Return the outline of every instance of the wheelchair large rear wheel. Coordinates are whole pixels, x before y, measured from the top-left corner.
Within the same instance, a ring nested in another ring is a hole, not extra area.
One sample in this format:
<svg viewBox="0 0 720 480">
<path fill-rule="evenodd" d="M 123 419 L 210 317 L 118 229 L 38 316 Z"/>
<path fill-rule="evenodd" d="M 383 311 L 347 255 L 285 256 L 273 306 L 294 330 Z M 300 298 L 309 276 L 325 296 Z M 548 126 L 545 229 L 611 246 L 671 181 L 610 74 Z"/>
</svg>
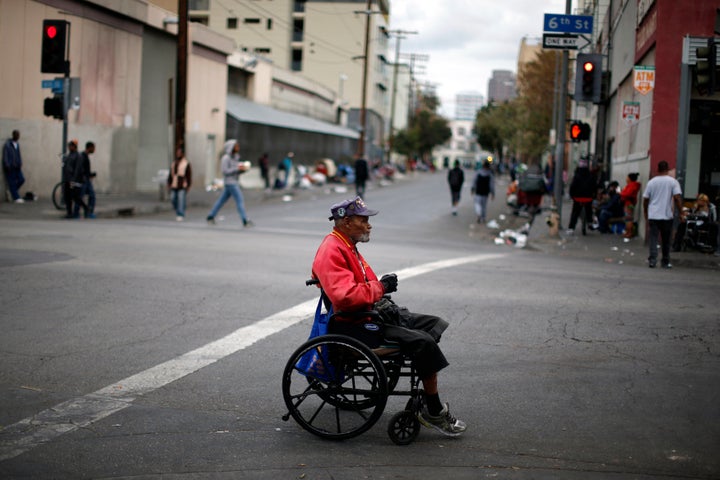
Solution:
<svg viewBox="0 0 720 480">
<path fill-rule="evenodd" d="M 381 416 L 386 405 L 388 394 L 387 378 L 381 361 L 368 347 L 353 338 L 341 335 L 325 335 L 309 340 L 297 349 L 287 362 L 283 375 L 282 384 L 283 397 L 290 414 L 302 428 L 322 438 L 340 440 L 357 436 L 371 428 Z M 309 357 L 313 356 L 314 367 L 309 372 L 300 367 Z"/>
</svg>

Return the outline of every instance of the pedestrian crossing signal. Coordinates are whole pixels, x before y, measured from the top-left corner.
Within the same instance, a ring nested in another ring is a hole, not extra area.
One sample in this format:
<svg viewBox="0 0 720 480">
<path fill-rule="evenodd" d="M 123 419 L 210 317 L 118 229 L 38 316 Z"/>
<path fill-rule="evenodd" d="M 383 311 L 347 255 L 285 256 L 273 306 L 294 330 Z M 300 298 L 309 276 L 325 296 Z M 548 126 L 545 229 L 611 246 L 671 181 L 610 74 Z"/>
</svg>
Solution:
<svg viewBox="0 0 720 480">
<path fill-rule="evenodd" d="M 590 125 L 586 123 L 578 121 L 573 121 L 570 126 L 570 137 L 572 142 L 578 142 L 582 141 L 589 140 L 591 131 Z"/>
</svg>

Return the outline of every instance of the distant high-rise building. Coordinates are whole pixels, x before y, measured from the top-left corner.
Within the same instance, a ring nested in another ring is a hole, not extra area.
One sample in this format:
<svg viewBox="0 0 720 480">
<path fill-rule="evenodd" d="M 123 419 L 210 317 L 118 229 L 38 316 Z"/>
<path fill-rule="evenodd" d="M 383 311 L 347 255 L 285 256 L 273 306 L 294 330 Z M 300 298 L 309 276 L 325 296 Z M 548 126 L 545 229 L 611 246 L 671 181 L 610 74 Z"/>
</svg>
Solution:
<svg viewBox="0 0 720 480">
<path fill-rule="evenodd" d="M 514 73 L 508 70 L 493 70 L 492 75 L 488 83 L 488 103 L 500 103 L 511 100 L 517 96 L 516 87 L 516 79 Z"/>
<path fill-rule="evenodd" d="M 484 99 L 482 95 L 478 92 L 463 92 L 456 95 L 455 119 L 460 120 L 475 120 L 477 112 L 483 105 Z"/>
</svg>

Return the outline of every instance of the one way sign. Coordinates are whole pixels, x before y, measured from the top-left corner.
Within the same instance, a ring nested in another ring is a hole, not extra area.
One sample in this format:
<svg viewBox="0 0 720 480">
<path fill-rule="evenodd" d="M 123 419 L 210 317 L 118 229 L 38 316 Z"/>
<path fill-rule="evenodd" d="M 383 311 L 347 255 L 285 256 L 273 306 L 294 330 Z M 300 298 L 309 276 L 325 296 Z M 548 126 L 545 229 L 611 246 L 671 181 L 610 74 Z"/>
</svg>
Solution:
<svg viewBox="0 0 720 480">
<path fill-rule="evenodd" d="M 579 48 L 580 39 L 587 40 L 583 37 L 575 34 L 547 34 L 543 34 L 543 48 L 548 49 L 558 49 L 575 50 Z"/>
</svg>

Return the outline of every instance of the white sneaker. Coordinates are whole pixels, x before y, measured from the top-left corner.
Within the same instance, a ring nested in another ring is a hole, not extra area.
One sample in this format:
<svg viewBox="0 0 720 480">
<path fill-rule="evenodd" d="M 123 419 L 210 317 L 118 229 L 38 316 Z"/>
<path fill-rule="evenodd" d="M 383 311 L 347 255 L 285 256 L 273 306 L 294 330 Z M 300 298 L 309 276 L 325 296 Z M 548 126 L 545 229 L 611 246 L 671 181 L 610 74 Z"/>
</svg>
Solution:
<svg viewBox="0 0 720 480">
<path fill-rule="evenodd" d="M 21 198 L 17 198 L 19 199 L 14 200 L 14 203 L 22 204 L 25 203 L 25 200 Z"/>
<path fill-rule="evenodd" d="M 184 217 L 180 216 L 177 216 L 176 219 L 177 222 L 182 222 L 184 221 Z"/>
<path fill-rule="evenodd" d="M 425 404 L 423 404 L 421 411 L 416 415 L 421 424 L 429 428 L 432 428 L 442 433 L 447 436 L 455 437 L 461 435 L 466 429 L 466 424 L 462 421 L 456 418 L 450 414 L 448 403 L 445 403 L 442 410 L 439 415 L 435 416 L 430 415 Z"/>
</svg>

